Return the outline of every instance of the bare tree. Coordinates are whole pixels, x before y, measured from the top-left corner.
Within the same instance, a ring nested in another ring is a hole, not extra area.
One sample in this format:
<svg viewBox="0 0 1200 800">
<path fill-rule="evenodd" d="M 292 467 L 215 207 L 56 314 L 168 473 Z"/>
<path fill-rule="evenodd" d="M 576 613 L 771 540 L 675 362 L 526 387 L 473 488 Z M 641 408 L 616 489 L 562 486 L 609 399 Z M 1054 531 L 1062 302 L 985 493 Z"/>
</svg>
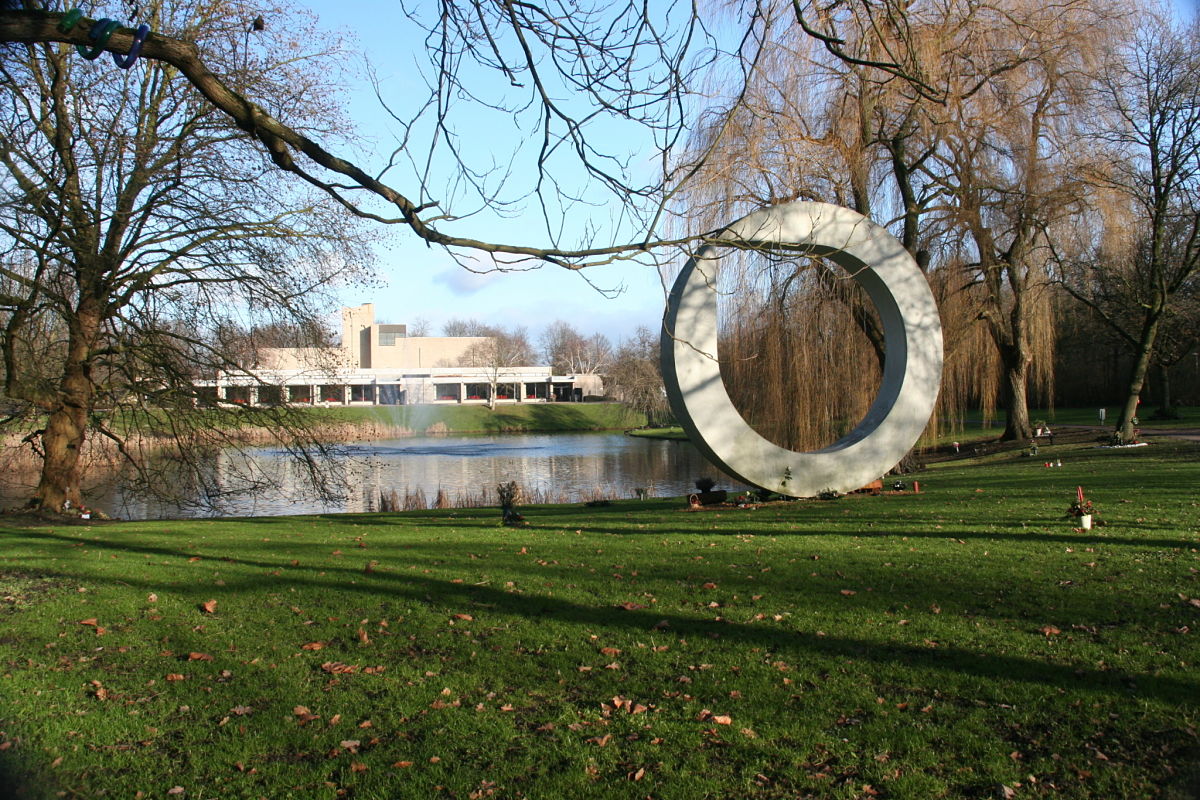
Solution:
<svg viewBox="0 0 1200 800">
<path fill-rule="evenodd" d="M 1132 40 L 1112 54 L 1096 90 L 1105 113 L 1091 135 L 1106 147 L 1105 167 L 1094 174 L 1104 231 L 1089 257 L 1066 274 L 1067 290 L 1090 307 L 1128 343 L 1133 360 L 1115 433 L 1122 441 L 1131 439 L 1140 396 L 1156 359 L 1164 372 L 1194 347 L 1194 323 L 1190 318 L 1200 267 L 1200 21 L 1178 24 L 1147 14 Z"/>
<path fill-rule="evenodd" d="M 460 358 L 460 366 L 484 368 L 489 384 L 487 407 L 493 410 L 496 406 L 502 376 L 514 367 L 530 365 L 533 360 L 532 348 L 529 342 L 527 330 L 522 326 L 509 329 L 476 324 L 464 326 L 476 332 L 468 335 L 487 337 L 481 341 L 471 345 Z"/>
<path fill-rule="evenodd" d="M 0 307 L 5 395 L 17 405 L 12 424 L 46 419 L 40 433 L 41 476 L 30 505 L 53 511 L 81 503 L 82 451 L 90 436 L 100 436 L 143 471 L 148 463 L 138 450 L 151 438 L 169 443 L 179 463 L 204 482 L 207 445 L 234 439 L 248 425 L 271 431 L 316 474 L 319 470 L 300 422 L 285 409 L 262 409 L 237 415 L 185 413 L 198 399 L 195 380 L 218 370 L 241 370 L 236 351 L 223 349 L 220 328 L 239 316 L 245 329 L 273 323 L 311 331 L 325 289 L 357 273 L 365 258 L 347 215 L 324 198 L 285 185 L 280 173 L 248 144 L 226 116 L 207 103 L 163 61 L 142 61 L 127 71 L 84 61 L 70 47 L 54 44 L 6 45 L 0 71 L 5 89 L 0 95 Z M 282 38 L 263 33 L 252 56 L 240 48 L 247 34 L 243 23 L 265 10 L 242 0 L 209 0 L 196 4 L 163 0 L 142 5 L 154 27 L 203 42 L 213 59 L 241 84 L 272 100 L 274 112 L 298 129 L 337 121 L 337 109 L 321 99 L 330 96 L 319 54 L 295 50 Z M 47 329 L 55 332 L 38 359 L 29 348 Z"/>
<path fill-rule="evenodd" d="M 613 353 L 611 344 L 605 336 L 598 333 L 587 338 L 568 323 L 559 320 L 550 324 L 543 332 L 540 339 L 542 357 L 555 374 L 601 374 L 611 365 Z"/>
<path fill-rule="evenodd" d="M 618 344 L 606 382 L 609 394 L 615 399 L 645 415 L 650 425 L 666 425 L 672 419 L 662 379 L 659 354 L 659 336 L 645 326 L 639 326 L 631 337 Z"/>
</svg>

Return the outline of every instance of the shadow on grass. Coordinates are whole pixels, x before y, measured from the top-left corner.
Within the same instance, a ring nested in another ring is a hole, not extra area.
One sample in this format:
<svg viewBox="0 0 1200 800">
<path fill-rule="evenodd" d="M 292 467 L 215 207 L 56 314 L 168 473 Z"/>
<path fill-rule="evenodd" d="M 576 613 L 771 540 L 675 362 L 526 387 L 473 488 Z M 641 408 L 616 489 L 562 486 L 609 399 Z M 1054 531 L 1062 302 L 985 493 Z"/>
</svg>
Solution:
<svg viewBox="0 0 1200 800">
<path fill-rule="evenodd" d="M 266 587 L 304 583 L 314 588 L 376 596 L 383 594 L 421 604 L 438 602 L 478 604 L 496 612 L 532 620 L 549 620 L 581 626 L 626 629 L 651 635 L 658 630 L 672 637 L 704 637 L 752 647 L 806 651 L 815 656 L 856 659 L 881 665 L 954 672 L 987 680 L 1024 682 L 1074 691 L 1117 693 L 1150 698 L 1167 703 L 1193 703 L 1200 694 L 1200 681 L 1110 669 L 1096 669 L 1049 663 L 1032 658 L 993 652 L 977 652 L 950 645 L 920 646 L 897 642 L 883 645 L 867 639 L 783 630 L 725 620 L 703 620 L 682 614 L 650 609 L 619 610 L 613 607 L 585 604 L 546 595 L 520 594 L 484 586 L 380 570 L 365 578 L 361 568 L 321 566 L 324 576 L 294 574 L 278 577 L 252 576 L 227 589 L 256 591 Z M 93 545 L 140 554 L 189 558 L 194 552 L 159 546 L 108 543 L 92 539 Z M 162 588 L 161 580 L 152 584 L 127 575 L 118 580 L 54 570 L 46 575 L 95 582 L 109 581 L 140 589 Z M 277 562 L 225 556 L 220 561 L 273 571 L 283 566 Z M 25 537 L 78 545 L 81 540 L 47 531 L 22 531 Z"/>
<path fill-rule="evenodd" d="M 18 753 L 11 750 L 0 752 L 0 800 L 24 800 L 28 798 L 53 796 L 58 788 L 57 784 L 44 774 L 34 775 L 26 769 Z"/>
<path fill-rule="evenodd" d="M 665 536 L 736 536 L 746 534 L 775 537 L 804 537 L 847 536 L 869 539 L 904 537 L 911 539 L 1018 540 L 1061 543 L 1078 547 L 1114 545 L 1175 548 L 1195 546 L 1195 534 L 1180 533 L 1179 539 L 1123 533 L 1124 525 L 1147 531 L 1180 531 L 1180 525 L 1149 522 L 1123 523 L 1116 521 L 1089 532 L 1044 532 L 1041 527 L 1067 528 L 1071 524 L 1061 516 L 1047 517 L 1011 522 L 963 514 L 964 522 L 938 521 L 915 517 L 908 521 L 909 527 L 882 526 L 872 521 L 871 526 L 854 527 L 859 520 L 842 518 L 831 520 L 830 530 L 794 530 L 795 524 L 812 520 L 762 519 L 770 511 L 747 511 L 735 508 L 696 512 L 685 511 L 678 500 L 666 507 L 662 501 L 641 507 L 626 503 L 594 507 L 570 505 L 521 508 L 527 525 L 517 530 L 554 532 L 561 529 L 554 524 L 561 520 L 570 520 L 566 527 L 581 528 L 593 533 L 630 537 Z M 357 523 L 344 515 L 319 515 L 311 517 L 340 525 L 386 526 L 395 525 L 411 526 L 417 519 L 423 528 L 454 528 L 493 521 L 501 528 L 499 509 L 473 508 L 404 512 L 400 515 L 379 514 L 357 515 Z M 667 526 L 651 523 L 640 529 L 632 529 L 626 517 L 639 511 L 660 511 L 674 506 L 692 526 Z M 275 525 L 294 518 L 248 518 L 239 522 Z M 605 525 L 605 517 L 622 516 L 620 526 Z M 740 518 L 755 530 L 739 530 L 736 523 Z M 986 523 L 998 529 L 989 531 L 970 530 Z M 935 524 L 943 526 L 936 530 L 929 529 Z M 698 527 L 707 522 L 711 527 Z"/>
</svg>

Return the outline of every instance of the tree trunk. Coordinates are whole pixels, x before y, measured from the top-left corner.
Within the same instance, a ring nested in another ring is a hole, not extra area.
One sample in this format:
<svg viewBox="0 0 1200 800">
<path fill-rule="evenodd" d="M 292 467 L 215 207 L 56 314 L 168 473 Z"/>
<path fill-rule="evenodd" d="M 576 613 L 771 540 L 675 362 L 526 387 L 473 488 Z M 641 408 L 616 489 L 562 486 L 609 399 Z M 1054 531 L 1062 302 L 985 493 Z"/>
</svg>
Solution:
<svg viewBox="0 0 1200 800">
<path fill-rule="evenodd" d="M 1168 419 L 1176 418 L 1177 415 L 1173 406 L 1171 386 L 1170 369 L 1168 365 L 1160 363 L 1159 365 L 1161 385 L 1160 409 L 1158 413 L 1161 418 Z"/>
<path fill-rule="evenodd" d="M 92 347 L 99 329 L 99 312 L 84 300 L 78 309 L 76 323 L 70 327 L 66 357 L 56 405 L 51 411 L 42 440 L 44 455 L 39 483 L 29 506 L 57 512 L 82 505 L 80 458 L 94 395 L 90 372 Z"/>
<path fill-rule="evenodd" d="M 1003 358 L 1004 370 L 1001 389 L 1003 402 L 1007 410 L 1007 419 L 1005 431 L 1001 438 L 1005 441 L 1029 440 L 1032 434 L 1027 401 L 1027 379 L 1029 362 L 1019 356 L 1011 359 L 1007 357 Z"/>
<path fill-rule="evenodd" d="M 1148 310 L 1143 326 L 1136 355 L 1127 386 L 1126 398 L 1115 428 L 1116 434 L 1121 442 L 1131 442 L 1134 437 L 1134 420 L 1137 416 L 1140 397 L 1149 370 L 1154 343 L 1156 339 L 1160 315 Z"/>
</svg>

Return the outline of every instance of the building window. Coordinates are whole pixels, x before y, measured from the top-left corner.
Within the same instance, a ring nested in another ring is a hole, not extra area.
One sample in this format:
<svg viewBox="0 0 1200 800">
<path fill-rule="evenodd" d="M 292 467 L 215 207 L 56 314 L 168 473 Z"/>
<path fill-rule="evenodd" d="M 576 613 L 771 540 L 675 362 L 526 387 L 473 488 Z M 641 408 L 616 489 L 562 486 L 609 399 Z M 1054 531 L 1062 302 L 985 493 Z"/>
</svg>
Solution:
<svg viewBox="0 0 1200 800">
<path fill-rule="evenodd" d="M 406 325 L 378 325 L 378 342 L 379 346 L 395 346 L 398 339 L 402 339 L 406 337 Z"/>
</svg>

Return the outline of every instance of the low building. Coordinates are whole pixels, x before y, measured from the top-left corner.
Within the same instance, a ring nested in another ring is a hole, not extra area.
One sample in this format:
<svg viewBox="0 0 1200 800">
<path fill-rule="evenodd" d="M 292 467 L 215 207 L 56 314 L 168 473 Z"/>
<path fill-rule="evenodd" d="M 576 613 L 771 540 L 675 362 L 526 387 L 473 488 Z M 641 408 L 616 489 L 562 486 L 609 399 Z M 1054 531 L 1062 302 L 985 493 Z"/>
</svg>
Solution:
<svg viewBox="0 0 1200 800">
<path fill-rule="evenodd" d="M 602 380 L 596 375 L 553 375 L 549 366 L 460 366 L 471 350 L 490 341 L 487 337 L 408 337 L 406 325 L 376 324 L 371 303 L 342 310 L 342 345 L 330 348 L 275 348 L 261 351 L 258 368 L 238 373 L 222 372 L 209 384 L 216 402 L 242 404 L 289 403 L 337 405 L 474 404 L 530 402 L 571 402 L 602 394 Z"/>
</svg>

